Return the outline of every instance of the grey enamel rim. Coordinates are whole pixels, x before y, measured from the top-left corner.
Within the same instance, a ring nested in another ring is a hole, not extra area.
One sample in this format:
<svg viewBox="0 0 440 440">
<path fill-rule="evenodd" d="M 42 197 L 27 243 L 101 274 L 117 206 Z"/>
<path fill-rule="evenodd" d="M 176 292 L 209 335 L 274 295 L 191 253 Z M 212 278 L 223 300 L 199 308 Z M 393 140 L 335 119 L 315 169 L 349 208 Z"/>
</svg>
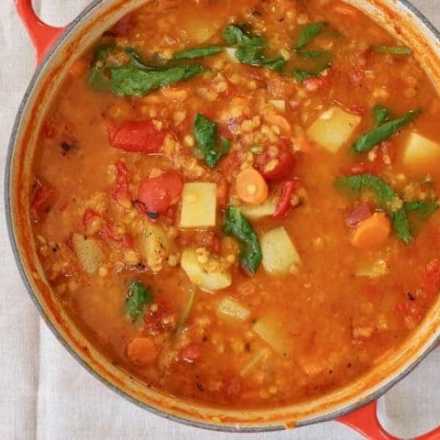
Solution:
<svg viewBox="0 0 440 440">
<path fill-rule="evenodd" d="M 52 59 L 62 44 L 67 41 L 77 25 L 87 20 L 88 16 L 100 8 L 108 0 L 93 0 L 91 4 L 80 13 L 66 28 L 62 35 L 54 44 L 36 70 L 21 102 L 13 127 L 7 153 L 5 173 L 4 190 L 5 213 L 6 217 L 8 232 L 17 266 L 28 293 L 47 325 L 54 335 L 75 360 L 81 364 L 89 373 L 119 395 L 138 406 L 156 415 L 191 427 L 195 427 L 218 432 L 245 433 L 271 432 L 287 429 L 283 425 L 264 426 L 228 426 L 199 422 L 182 417 L 175 416 L 139 401 L 95 372 L 65 340 L 58 331 L 44 311 L 37 297 L 32 288 L 19 254 L 18 245 L 14 232 L 12 216 L 10 192 L 11 188 L 11 168 L 14 150 L 20 127 L 32 93 L 39 81 L 44 68 Z M 405 371 L 390 380 L 379 389 L 365 398 L 332 413 L 303 421 L 296 425 L 301 427 L 333 420 L 352 412 L 373 401 L 378 399 L 416 368 L 436 347 L 440 341 L 440 334 L 436 339 L 417 360 L 407 367 Z M 426 27 L 436 40 L 440 43 L 440 33 L 430 21 L 413 5 L 407 0 L 397 0 L 402 9 L 413 14 Z"/>
</svg>

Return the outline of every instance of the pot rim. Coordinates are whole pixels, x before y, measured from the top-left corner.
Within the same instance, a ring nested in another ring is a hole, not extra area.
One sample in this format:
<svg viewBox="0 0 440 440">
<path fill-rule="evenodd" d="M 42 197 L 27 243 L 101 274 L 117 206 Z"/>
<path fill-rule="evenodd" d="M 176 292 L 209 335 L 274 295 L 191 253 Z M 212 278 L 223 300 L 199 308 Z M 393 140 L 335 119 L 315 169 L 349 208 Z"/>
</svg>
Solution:
<svg viewBox="0 0 440 440">
<path fill-rule="evenodd" d="M 4 181 L 4 201 L 7 229 L 17 267 L 27 292 L 47 326 L 55 337 L 72 357 L 87 371 L 96 379 L 118 395 L 139 407 L 157 416 L 191 427 L 201 428 L 210 431 L 236 433 L 256 433 L 282 431 L 286 429 L 286 425 L 257 425 L 253 426 L 227 425 L 197 421 L 183 416 L 179 416 L 155 407 L 133 397 L 127 392 L 104 377 L 92 368 L 65 339 L 45 311 L 36 294 L 28 277 L 20 254 L 18 241 L 14 229 L 11 194 L 12 184 L 12 168 L 14 153 L 22 122 L 28 109 L 29 102 L 47 66 L 63 45 L 67 42 L 78 25 L 87 20 L 88 15 L 98 10 L 107 0 L 93 0 L 90 5 L 83 9 L 64 29 L 61 35 L 50 48 L 35 71 L 20 103 L 12 129 L 6 155 Z M 427 348 L 399 374 L 389 379 L 377 389 L 365 397 L 327 414 L 299 421 L 294 427 L 303 427 L 334 420 L 346 415 L 381 397 L 391 388 L 410 374 L 436 347 L 440 342 L 440 333 Z M 422 12 L 408 0 L 395 0 L 395 9 L 399 8 L 413 16 L 432 34 L 433 39 L 440 43 L 440 32 Z"/>
</svg>

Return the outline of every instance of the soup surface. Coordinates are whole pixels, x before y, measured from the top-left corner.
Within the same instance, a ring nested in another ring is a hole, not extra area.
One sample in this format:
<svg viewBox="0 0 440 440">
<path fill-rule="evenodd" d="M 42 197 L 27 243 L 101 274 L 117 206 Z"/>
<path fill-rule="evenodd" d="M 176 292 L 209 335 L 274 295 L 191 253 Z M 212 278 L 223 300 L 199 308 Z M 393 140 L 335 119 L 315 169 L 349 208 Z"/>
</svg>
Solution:
<svg viewBox="0 0 440 440">
<path fill-rule="evenodd" d="M 34 166 L 34 178 L 30 208 L 37 248 L 48 279 L 63 306 L 93 342 L 114 361 L 153 388 L 184 398 L 232 408 L 271 407 L 316 398 L 363 375 L 407 338 L 436 300 L 440 286 L 440 222 L 437 195 L 440 172 L 440 99 L 410 50 L 358 10 L 335 0 L 154 0 L 120 21 L 73 65 L 43 125 Z"/>
</svg>

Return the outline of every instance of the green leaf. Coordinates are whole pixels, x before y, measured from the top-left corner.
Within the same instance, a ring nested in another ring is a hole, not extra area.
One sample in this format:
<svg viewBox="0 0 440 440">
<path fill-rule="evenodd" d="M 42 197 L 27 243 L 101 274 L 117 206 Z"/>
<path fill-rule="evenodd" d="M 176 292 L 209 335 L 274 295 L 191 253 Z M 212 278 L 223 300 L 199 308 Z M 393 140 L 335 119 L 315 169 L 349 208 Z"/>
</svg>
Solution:
<svg viewBox="0 0 440 440">
<path fill-rule="evenodd" d="M 142 57 L 134 48 L 128 47 L 124 49 L 125 53 L 129 56 L 131 65 L 142 69 L 151 69 L 152 67 L 147 66 L 144 62 Z"/>
<path fill-rule="evenodd" d="M 134 281 L 129 284 L 127 298 L 125 304 L 126 308 L 126 312 L 133 322 L 143 315 L 146 306 L 153 301 L 153 297 L 150 289 L 145 287 L 140 281 Z"/>
<path fill-rule="evenodd" d="M 379 127 L 390 120 L 391 118 L 391 110 L 388 108 L 384 106 L 379 104 L 380 105 L 376 105 L 373 109 L 373 115 L 376 127 Z"/>
<path fill-rule="evenodd" d="M 227 44 L 233 46 L 252 46 L 262 48 L 264 48 L 266 44 L 263 38 L 259 36 L 255 35 L 248 31 L 244 25 L 240 25 L 230 24 L 224 29 L 223 33 L 223 37 Z"/>
<path fill-rule="evenodd" d="M 377 53 L 382 54 L 388 54 L 396 56 L 408 56 L 412 54 L 412 49 L 408 47 L 404 46 L 392 46 L 380 45 L 382 46 L 378 46 L 374 47 L 374 51 Z"/>
<path fill-rule="evenodd" d="M 188 49 L 183 50 L 175 53 L 173 58 L 176 60 L 193 59 L 215 55 L 221 53 L 224 49 L 224 47 L 218 46 L 211 46 L 209 47 L 204 47 Z"/>
<path fill-rule="evenodd" d="M 101 91 L 109 91 L 111 88 L 111 79 L 107 71 L 107 59 L 110 54 L 115 50 L 116 46 L 113 44 L 104 44 L 106 45 L 101 45 L 96 48 L 93 62 L 89 73 L 88 80 L 89 85 L 96 90 Z"/>
<path fill-rule="evenodd" d="M 220 160 L 230 149 L 230 141 L 224 138 L 220 139 L 219 138 L 216 124 L 204 115 L 198 113 L 196 116 L 194 126 L 194 136 L 196 140 L 197 146 L 206 163 L 210 168 L 214 168 Z"/>
<path fill-rule="evenodd" d="M 424 220 L 430 217 L 438 210 L 440 206 L 438 200 L 419 200 L 417 201 L 405 202 L 404 207 L 407 213 L 414 213 L 420 218 Z"/>
<path fill-rule="evenodd" d="M 322 32 L 326 25 L 326 22 L 316 22 L 314 23 L 310 23 L 301 27 L 301 29 L 294 47 L 297 51 L 302 49 L 308 45 Z"/>
<path fill-rule="evenodd" d="M 287 62 L 282 56 L 281 56 L 271 59 L 267 59 L 265 58 L 261 61 L 259 65 L 260 65 L 274 71 L 281 72 L 285 66 Z"/>
<path fill-rule="evenodd" d="M 264 53 L 266 45 L 264 38 L 253 34 L 243 25 L 240 26 L 232 24 L 224 28 L 223 37 L 227 44 L 237 48 L 235 56 L 240 63 L 254 66 L 267 68 L 276 71 L 280 71 L 284 68 L 286 61 L 283 57 L 267 58 Z"/>
<path fill-rule="evenodd" d="M 308 69 L 297 67 L 293 70 L 293 76 L 298 82 L 302 82 L 308 79 L 321 76 L 319 75 L 323 72 L 331 66 L 331 60 L 332 56 L 330 52 L 326 51 L 304 51 L 302 50 L 298 52 L 299 56 L 310 59 L 314 61 L 312 68 Z"/>
<path fill-rule="evenodd" d="M 392 210 L 391 205 L 396 199 L 400 201 L 400 198 L 390 185 L 389 185 L 382 179 L 376 176 L 369 174 L 359 174 L 361 175 L 348 176 L 337 178 L 336 183 L 337 188 L 351 191 L 356 194 L 359 194 L 364 191 L 369 190 L 374 194 L 380 206 L 384 209 L 388 211 Z"/>
<path fill-rule="evenodd" d="M 374 194 L 380 207 L 387 212 L 392 221 L 393 228 L 398 238 L 406 244 L 409 244 L 413 239 L 413 228 L 410 221 L 409 215 L 413 213 L 418 216 L 421 220 L 426 220 L 431 216 L 439 209 L 440 205 L 437 200 L 422 200 L 407 202 L 403 203 L 401 199 L 391 186 L 382 179 L 376 176 L 368 174 L 361 174 L 361 175 L 341 177 L 336 180 L 336 186 L 340 189 L 348 190 L 356 194 L 369 190 Z"/>
<path fill-rule="evenodd" d="M 239 241 L 241 250 L 240 253 L 240 263 L 242 267 L 248 274 L 253 275 L 257 272 L 262 260 L 262 253 L 259 240 L 252 226 L 237 207 L 229 206 L 226 211 L 224 229 L 225 234 L 235 237 Z"/>
<path fill-rule="evenodd" d="M 316 77 L 320 75 L 320 73 L 313 72 L 297 68 L 296 67 L 293 71 L 293 75 L 296 80 L 301 83 L 308 79 Z"/>
<path fill-rule="evenodd" d="M 304 58 L 314 59 L 318 58 L 322 58 L 324 56 L 328 56 L 329 54 L 329 52 L 328 51 L 320 50 L 298 50 L 297 53 L 300 56 Z"/>
<path fill-rule="evenodd" d="M 89 83 L 95 90 L 102 91 L 110 91 L 119 96 L 143 96 L 152 91 L 171 84 L 188 79 L 204 71 L 204 67 L 198 64 L 175 66 L 148 66 L 143 60 L 140 54 L 133 48 L 120 48 L 112 44 L 98 47 L 95 53 L 95 58 L 89 74 Z M 117 65 L 113 60 L 120 54 L 125 54 L 129 61 L 123 65 Z M 116 55 L 111 58 L 110 55 Z"/>
<path fill-rule="evenodd" d="M 410 224 L 407 213 L 404 207 L 398 210 L 391 215 L 393 228 L 398 238 L 406 244 L 408 244 L 412 241 L 413 237 Z"/>
<path fill-rule="evenodd" d="M 156 70 L 146 70 L 130 65 L 111 68 L 111 89 L 114 94 L 121 96 L 144 96 L 150 92 L 165 86 L 189 79 L 203 72 L 205 67 L 197 64 L 187 65 L 169 67 L 163 67 Z"/>
<path fill-rule="evenodd" d="M 413 121 L 421 114 L 421 109 L 411 110 L 401 117 L 384 123 L 380 126 L 363 135 L 354 143 L 353 148 L 356 153 L 363 153 L 368 152 L 377 145 L 393 136 L 401 129 Z"/>
</svg>

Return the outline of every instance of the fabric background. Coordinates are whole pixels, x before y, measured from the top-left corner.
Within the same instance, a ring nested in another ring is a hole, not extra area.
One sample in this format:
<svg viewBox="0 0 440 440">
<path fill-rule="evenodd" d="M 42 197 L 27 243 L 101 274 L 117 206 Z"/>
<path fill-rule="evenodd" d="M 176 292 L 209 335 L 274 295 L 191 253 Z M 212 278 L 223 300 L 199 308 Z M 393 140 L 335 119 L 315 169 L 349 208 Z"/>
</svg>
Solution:
<svg viewBox="0 0 440 440">
<path fill-rule="evenodd" d="M 222 434 L 198 430 L 167 421 L 151 414 L 122 399 L 97 381 L 68 355 L 41 320 L 19 277 L 11 251 L 3 214 L 0 221 L 0 439 L 5 440 L 127 440 L 201 440 L 252 439 L 255 435 Z M 433 428 L 440 423 L 440 351 L 438 350 L 412 375 L 380 401 L 380 419 L 393 434 L 409 438 Z M 17 108 L 34 69 L 34 53 L 24 29 L 16 14 L 13 0 L 0 0 L 0 177 L 2 183 L 8 139 Z M 356 440 L 362 437 L 336 422 L 293 431 L 261 435 L 261 440 Z M 34 7 L 44 19 L 53 24 L 63 24 L 75 17 L 90 0 L 37 0 Z M 436 25 L 440 27 L 440 5 L 438 0 L 412 0 Z"/>
</svg>

